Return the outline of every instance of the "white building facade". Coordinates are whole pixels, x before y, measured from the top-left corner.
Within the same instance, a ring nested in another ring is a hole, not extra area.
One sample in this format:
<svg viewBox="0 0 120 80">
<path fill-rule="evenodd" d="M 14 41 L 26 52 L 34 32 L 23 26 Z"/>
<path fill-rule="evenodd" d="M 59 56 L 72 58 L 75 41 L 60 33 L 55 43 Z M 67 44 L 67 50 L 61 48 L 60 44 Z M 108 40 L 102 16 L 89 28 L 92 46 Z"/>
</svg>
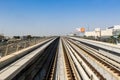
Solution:
<svg viewBox="0 0 120 80">
<path fill-rule="evenodd" d="M 116 36 L 120 34 L 120 25 L 114 25 L 114 26 L 106 28 L 105 30 L 101 30 L 100 28 L 97 28 L 93 31 L 85 32 L 85 34 L 83 34 L 87 37 L 93 36 L 94 37 L 105 37 Z"/>
</svg>

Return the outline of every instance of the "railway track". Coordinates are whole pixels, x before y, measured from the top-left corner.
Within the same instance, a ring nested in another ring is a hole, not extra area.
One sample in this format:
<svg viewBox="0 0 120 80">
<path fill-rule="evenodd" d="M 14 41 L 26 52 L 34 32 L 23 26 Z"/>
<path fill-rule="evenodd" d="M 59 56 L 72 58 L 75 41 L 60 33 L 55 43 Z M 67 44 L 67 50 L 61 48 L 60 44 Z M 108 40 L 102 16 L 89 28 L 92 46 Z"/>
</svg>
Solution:
<svg viewBox="0 0 120 80">
<path fill-rule="evenodd" d="M 102 68 L 103 67 L 107 72 L 111 74 L 111 80 L 119 80 L 120 78 L 120 71 L 119 66 L 120 66 L 118 62 L 118 65 L 116 62 L 117 61 L 113 62 L 114 60 L 112 60 L 111 64 L 108 60 L 107 62 L 108 58 L 106 61 L 106 57 L 104 60 L 104 57 L 99 56 L 93 53 L 93 50 L 91 54 L 91 52 L 88 48 L 88 47 L 85 46 L 84 48 L 84 45 L 80 45 L 80 44 L 75 42 L 72 40 L 70 40 L 71 42 L 72 43 L 81 49 L 87 53 L 85 54 L 89 54 L 87 55 L 91 57 L 95 60 L 93 61 L 100 63 L 99 66 L 100 64 Z M 119 67 L 115 67 L 117 66 L 115 65 L 116 63 L 117 65 Z M 106 79 L 108 80 L 107 77 L 106 75 Z M 98 54 L 100 55 L 99 52 Z M 79 45 L 78 46 L 78 44 L 79 44 Z M 109 57 L 109 59 L 110 59 L 110 58 Z M 103 74 L 102 73 L 102 75 L 103 75 Z M 114 77 L 114 78 L 113 79 L 113 77 Z"/>
<path fill-rule="evenodd" d="M 5 59 L 8 58 L 7 60 L 4 60 L 4 59 L 3 57 L 0 61 L 1 61 L 0 66 L 1 64 L 0 68 L 1 66 L 0 75 L 0 80 L 12 80 L 10 79 L 17 80 L 29 80 L 33 79 L 33 78 L 38 71 L 39 71 L 40 67 L 42 67 L 42 65 L 39 65 L 39 61 L 41 64 L 45 63 L 44 61 L 46 60 L 43 58 L 47 58 L 47 56 L 50 55 L 50 54 L 43 54 L 44 50 L 48 50 L 46 49 L 52 44 L 53 47 L 56 42 L 56 39 L 54 38 L 52 39 L 44 41 L 41 45 L 40 43 L 40 46 L 32 46 L 36 48 L 32 49 L 34 48 L 29 48 L 31 49 L 27 51 L 27 52 L 23 50 L 23 52 L 21 51 L 21 58 L 20 56 L 19 54 L 20 59 L 19 57 L 17 60 L 16 57 L 18 57 L 18 55 L 13 54 L 12 53 L 10 57 L 8 56 L 4 57 L 6 58 Z M 6 66 L 2 66 L 3 63 Z M 45 55 L 46 55 L 47 55 L 46 57 Z M 24 54 L 26 55 L 23 55 Z M 14 61 L 15 60 L 17 61 Z"/>
<path fill-rule="evenodd" d="M 71 68 L 73 68 L 71 64 L 70 60 L 67 54 L 67 51 L 64 44 L 63 40 L 60 39 L 58 48 L 60 49 L 57 49 L 55 58 L 51 69 L 48 76 L 50 77 L 46 78 L 46 80 L 60 80 L 58 79 L 62 80 L 60 79 L 69 80 L 77 80 L 75 76 L 76 76 L 74 73 L 73 69 Z M 57 70 L 61 70 L 59 69 L 60 67 L 58 65 L 64 66 L 61 68 L 65 68 L 63 70 L 65 73 L 65 75 L 61 75 L 62 72 Z M 63 61 L 64 62 L 63 65 L 59 63 L 61 62 L 59 60 Z M 61 53 L 62 50 L 63 54 L 64 55 L 59 56 Z"/>
<path fill-rule="evenodd" d="M 56 53 L 57 47 L 59 40 L 59 38 L 51 44 L 47 49 L 44 50 L 46 51 L 42 53 L 44 53 L 44 57 L 41 58 L 43 58 L 41 62 L 43 64 L 40 64 L 40 61 L 39 64 L 40 65 L 42 65 L 38 72 L 34 78 L 34 80 L 40 80 L 41 79 L 42 80 L 46 80 L 50 79 L 51 71 L 54 69 L 52 65 L 53 65 L 57 55 Z M 44 61 L 43 62 L 43 60 L 44 60 Z M 39 78 L 40 79 L 38 79 L 38 78 Z"/>
<path fill-rule="evenodd" d="M 110 54 L 107 53 L 107 55 L 103 53 L 102 53 L 95 49 L 86 45 L 79 42 L 79 41 L 73 41 L 78 43 L 76 44 L 80 44 L 79 45 L 84 47 L 84 49 L 85 49 L 92 52 L 94 54 L 100 57 L 110 64 L 114 66 L 115 68 L 120 69 L 120 63 L 119 56 L 116 56 L 113 54 L 108 53 Z M 112 57 L 113 56 L 115 57 Z"/>
<path fill-rule="evenodd" d="M 66 69 L 68 80 L 77 80 L 74 69 L 73 70 L 72 62 L 69 61 L 71 61 L 69 57 L 68 56 L 67 50 L 66 49 L 64 44 L 63 47 L 63 48 L 65 60 Z M 63 42 L 62 42 L 63 44 L 65 43 Z"/>
<path fill-rule="evenodd" d="M 5 63 L 4 61 L 0 60 L 3 63 L 0 63 L 0 76 L 0 80 L 120 80 L 120 68 L 119 61 L 109 58 L 109 57 L 97 52 L 97 51 L 86 45 L 79 42 L 73 40 L 69 38 L 63 37 L 56 37 L 58 38 L 53 38 L 49 40 L 47 40 L 40 44 L 42 45 L 31 50 L 26 53 L 22 54 L 17 60 L 14 54 L 10 59 L 5 61 L 9 61 L 5 64 L 7 65 L 1 66 L 1 65 Z M 14 58 L 16 59 L 11 59 Z M 14 69 L 15 67 L 15 71 Z"/>
<path fill-rule="evenodd" d="M 91 80 L 92 79 L 92 80 L 105 80 L 105 78 L 102 75 L 94 69 L 94 67 L 92 65 L 89 64 L 90 63 L 85 60 L 85 58 L 82 55 L 79 54 L 79 52 L 76 51 L 70 44 L 68 44 L 70 49 L 70 48 L 74 59 L 74 62 L 76 58 L 76 62 L 75 63 L 77 63 L 75 65 L 77 64 L 77 65 L 80 65 L 78 67 L 75 68 L 81 69 L 77 71 L 79 72 L 79 76 L 81 76 L 81 80 L 86 80 L 87 79 L 87 80 Z M 90 71 L 90 69 L 92 70 Z M 95 74 L 97 74 L 97 76 Z M 82 67 L 80 68 L 80 67 Z M 95 72 L 93 73 L 93 72 Z M 94 73 L 96 73 L 94 74 Z M 67 42 L 67 41 L 66 41 Z M 90 68 L 89 68 L 90 67 Z"/>
</svg>

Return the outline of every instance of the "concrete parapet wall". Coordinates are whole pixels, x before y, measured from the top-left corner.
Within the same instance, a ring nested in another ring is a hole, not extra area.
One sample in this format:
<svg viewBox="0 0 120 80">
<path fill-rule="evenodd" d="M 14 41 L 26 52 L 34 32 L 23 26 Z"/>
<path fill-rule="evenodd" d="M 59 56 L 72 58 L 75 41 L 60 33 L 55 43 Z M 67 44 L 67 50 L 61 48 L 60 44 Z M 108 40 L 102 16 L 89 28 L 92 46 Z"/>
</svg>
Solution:
<svg viewBox="0 0 120 80">
<path fill-rule="evenodd" d="M 106 50 L 113 52 L 118 53 L 120 54 L 120 46 L 113 44 L 103 42 L 90 40 L 86 39 L 79 38 L 73 37 L 71 37 L 71 38 L 79 41 L 84 43 L 98 47 L 103 49 Z"/>
<path fill-rule="evenodd" d="M 52 39 L 48 39 L 46 40 L 41 42 L 37 44 L 24 49 L 17 52 L 11 54 L 4 57 L 0 58 L 0 69 L 6 66 L 20 58 L 25 55 L 37 48 L 41 45 L 51 40 Z"/>
</svg>

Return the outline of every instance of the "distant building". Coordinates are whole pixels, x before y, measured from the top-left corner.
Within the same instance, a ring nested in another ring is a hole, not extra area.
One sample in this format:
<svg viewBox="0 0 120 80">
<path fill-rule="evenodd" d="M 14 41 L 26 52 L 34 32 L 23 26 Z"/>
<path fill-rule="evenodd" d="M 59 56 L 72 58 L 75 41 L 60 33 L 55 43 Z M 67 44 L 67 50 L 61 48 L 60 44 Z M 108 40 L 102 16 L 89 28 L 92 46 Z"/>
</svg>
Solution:
<svg viewBox="0 0 120 80">
<path fill-rule="evenodd" d="M 112 36 L 118 36 L 120 33 L 120 25 L 114 25 L 114 26 L 106 28 L 105 30 L 101 30 L 100 28 L 97 28 L 93 31 L 85 32 L 84 36 L 85 35 L 87 37 L 93 37 L 97 38 L 100 37 L 107 37 L 105 38 Z"/>
</svg>

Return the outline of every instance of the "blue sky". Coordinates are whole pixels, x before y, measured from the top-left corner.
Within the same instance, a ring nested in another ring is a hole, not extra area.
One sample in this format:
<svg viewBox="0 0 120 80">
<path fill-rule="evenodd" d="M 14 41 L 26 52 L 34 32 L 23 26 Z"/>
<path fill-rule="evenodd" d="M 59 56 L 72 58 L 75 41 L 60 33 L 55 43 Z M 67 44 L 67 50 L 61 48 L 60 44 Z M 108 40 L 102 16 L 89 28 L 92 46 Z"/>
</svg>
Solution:
<svg viewBox="0 0 120 80">
<path fill-rule="evenodd" d="M 103 28 L 111 26 L 120 24 L 120 0 L 0 0 L 0 33 L 4 33 L 4 35 L 12 36 L 15 35 L 26 35 L 28 34 L 41 36 L 46 35 L 61 35 L 70 33 L 75 31 L 75 28 L 81 27 L 85 27 L 87 30 L 89 26 L 89 29 L 92 30 L 97 27 Z"/>
</svg>

